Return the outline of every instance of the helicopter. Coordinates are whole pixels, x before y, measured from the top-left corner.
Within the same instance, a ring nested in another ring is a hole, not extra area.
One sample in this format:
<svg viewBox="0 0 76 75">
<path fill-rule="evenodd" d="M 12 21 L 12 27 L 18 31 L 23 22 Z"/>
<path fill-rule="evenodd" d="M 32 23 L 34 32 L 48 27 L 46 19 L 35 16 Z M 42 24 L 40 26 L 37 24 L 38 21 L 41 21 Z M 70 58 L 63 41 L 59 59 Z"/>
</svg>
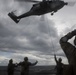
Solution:
<svg viewBox="0 0 76 75">
<path fill-rule="evenodd" d="M 8 16 L 16 23 L 17 23 L 23 18 L 31 16 L 38 16 L 46 14 L 51 12 L 51 15 L 55 15 L 53 14 L 55 13 L 66 5 L 69 5 L 69 2 L 67 2 L 60 0 L 44 0 L 40 1 L 30 0 L 14 0 L 17 1 L 21 1 L 30 2 L 34 2 L 36 4 L 33 4 L 32 8 L 27 12 L 21 15 L 17 16 L 13 13 L 15 12 L 12 12 L 8 13 Z"/>
</svg>

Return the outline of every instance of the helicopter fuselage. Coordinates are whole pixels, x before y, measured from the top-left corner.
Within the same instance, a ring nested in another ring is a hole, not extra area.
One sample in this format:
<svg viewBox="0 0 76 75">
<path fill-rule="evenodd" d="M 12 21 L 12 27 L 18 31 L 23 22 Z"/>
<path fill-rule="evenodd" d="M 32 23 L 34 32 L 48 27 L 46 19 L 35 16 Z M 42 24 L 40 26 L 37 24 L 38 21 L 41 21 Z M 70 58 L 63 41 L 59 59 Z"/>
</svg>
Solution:
<svg viewBox="0 0 76 75">
<path fill-rule="evenodd" d="M 31 15 L 41 15 L 52 12 L 56 12 L 60 9 L 66 5 L 68 4 L 63 1 L 47 1 L 45 2 L 41 2 L 37 4 L 34 4 L 30 11 L 28 12 L 31 12 Z"/>
<path fill-rule="evenodd" d="M 52 13 L 50 14 L 52 15 L 59 10 L 64 7 L 64 6 L 68 4 L 69 3 L 59 0 L 54 0 L 56 1 L 53 0 L 49 1 L 43 1 L 33 5 L 31 9 L 27 12 L 21 15 L 17 16 L 13 13 L 12 15 L 12 12 L 7 15 L 17 23 L 19 22 L 21 18 L 23 18 L 31 16 L 38 16 L 43 15 L 48 13 Z"/>
</svg>

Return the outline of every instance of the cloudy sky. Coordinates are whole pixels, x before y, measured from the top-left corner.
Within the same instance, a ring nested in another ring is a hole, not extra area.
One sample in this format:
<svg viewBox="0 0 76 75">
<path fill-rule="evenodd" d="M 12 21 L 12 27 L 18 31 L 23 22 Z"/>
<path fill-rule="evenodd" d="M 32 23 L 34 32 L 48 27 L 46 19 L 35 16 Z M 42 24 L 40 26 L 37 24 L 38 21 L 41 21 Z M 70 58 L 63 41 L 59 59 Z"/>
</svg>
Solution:
<svg viewBox="0 0 76 75">
<path fill-rule="evenodd" d="M 59 39 L 63 36 L 70 31 L 74 30 L 76 27 L 76 5 L 72 6 L 74 7 L 66 6 L 60 10 L 52 16 L 51 17 L 50 13 L 49 13 L 43 16 L 33 16 L 22 19 L 18 24 L 14 23 L 8 16 L 7 14 L 10 12 L 15 10 L 15 14 L 19 15 L 28 11 L 29 11 L 32 5 L 32 3 L 20 2 L 14 2 L 14 0 L 0 0 L 0 65 L 6 65 L 8 64 L 8 60 L 12 58 L 14 61 L 15 62 L 19 62 L 24 60 L 22 59 L 26 56 L 29 57 L 29 61 L 34 62 L 37 60 L 39 61 L 38 65 L 53 65 L 55 64 L 54 57 L 54 53 L 56 54 L 59 59 L 59 57 L 63 58 L 63 63 L 67 64 L 68 63 L 64 53 L 61 48 L 59 44 Z M 66 0 L 64 1 L 68 1 L 70 0 Z M 76 0 L 71 0 L 74 1 Z"/>
</svg>

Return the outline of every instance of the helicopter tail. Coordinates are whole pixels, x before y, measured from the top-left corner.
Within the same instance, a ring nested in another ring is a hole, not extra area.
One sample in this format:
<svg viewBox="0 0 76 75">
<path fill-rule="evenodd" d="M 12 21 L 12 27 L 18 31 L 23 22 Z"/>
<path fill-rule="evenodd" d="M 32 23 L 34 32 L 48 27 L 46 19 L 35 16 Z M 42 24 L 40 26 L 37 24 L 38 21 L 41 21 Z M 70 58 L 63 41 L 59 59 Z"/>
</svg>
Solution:
<svg viewBox="0 0 76 75">
<path fill-rule="evenodd" d="M 18 17 L 12 12 L 7 14 L 9 15 L 8 16 L 16 23 L 17 23 L 21 20 L 16 18 Z"/>
</svg>

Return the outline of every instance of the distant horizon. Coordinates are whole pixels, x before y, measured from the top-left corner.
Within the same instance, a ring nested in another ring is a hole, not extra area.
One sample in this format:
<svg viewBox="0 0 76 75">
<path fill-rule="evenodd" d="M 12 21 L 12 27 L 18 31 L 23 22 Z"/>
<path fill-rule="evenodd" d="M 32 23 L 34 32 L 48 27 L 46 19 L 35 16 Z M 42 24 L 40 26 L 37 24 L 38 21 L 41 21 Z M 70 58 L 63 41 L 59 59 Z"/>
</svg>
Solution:
<svg viewBox="0 0 76 75">
<path fill-rule="evenodd" d="M 54 65 L 34 65 L 37 66 L 56 66 Z M 7 65 L 0 65 L 0 67 L 3 66 L 9 66 Z M 34 67 L 33 65 L 32 67 Z"/>
<path fill-rule="evenodd" d="M 55 65 L 34 65 L 37 66 L 57 66 Z M 9 66 L 7 65 L 0 65 L 0 67 L 3 66 Z M 64 65 L 68 65 L 70 64 L 66 64 Z M 30 66 L 33 67 L 35 66 Z"/>
</svg>

